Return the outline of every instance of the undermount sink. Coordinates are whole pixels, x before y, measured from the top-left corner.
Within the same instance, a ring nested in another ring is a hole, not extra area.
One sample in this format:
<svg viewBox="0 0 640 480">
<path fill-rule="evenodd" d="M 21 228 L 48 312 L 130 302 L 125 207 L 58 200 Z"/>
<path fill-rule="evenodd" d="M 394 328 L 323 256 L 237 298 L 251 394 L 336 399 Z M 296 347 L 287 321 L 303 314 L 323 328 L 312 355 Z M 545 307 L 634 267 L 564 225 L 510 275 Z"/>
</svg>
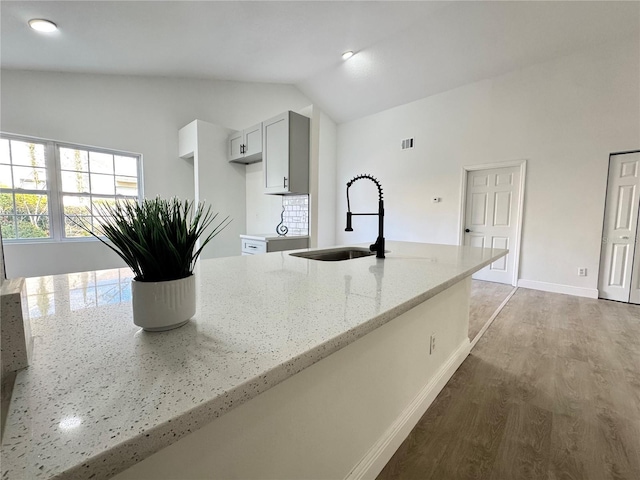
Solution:
<svg viewBox="0 0 640 480">
<path fill-rule="evenodd" d="M 365 248 L 349 247 L 344 247 L 342 248 L 336 248 L 304 252 L 291 253 L 290 255 L 314 260 L 327 261 L 340 261 L 364 257 L 376 254 Z"/>
</svg>

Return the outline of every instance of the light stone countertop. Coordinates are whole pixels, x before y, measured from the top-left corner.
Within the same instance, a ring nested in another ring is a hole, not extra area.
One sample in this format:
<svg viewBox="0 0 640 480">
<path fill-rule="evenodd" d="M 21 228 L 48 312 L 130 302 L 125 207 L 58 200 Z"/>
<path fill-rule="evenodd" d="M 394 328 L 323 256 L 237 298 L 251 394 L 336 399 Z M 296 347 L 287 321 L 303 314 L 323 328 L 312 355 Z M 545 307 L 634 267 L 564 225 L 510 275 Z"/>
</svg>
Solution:
<svg viewBox="0 0 640 480">
<path fill-rule="evenodd" d="M 262 241 L 275 241 L 279 240 L 300 239 L 310 238 L 309 235 L 290 235 L 282 236 L 275 234 L 241 234 L 239 238 Z"/>
<path fill-rule="evenodd" d="M 128 269 L 112 270 L 27 279 L 34 346 L 32 365 L 17 376 L 1 449 L 2 479 L 84 478 L 103 479 L 116 474 L 280 382 L 347 345 L 504 255 L 504 250 L 387 241 L 387 258 L 382 260 L 372 256 L 340 262 L 323 262 L 294 257 L 285 252 L 204 260 L 197 269 L 198 307 L 195 317 L 183 327 L 168 332 L 148 333 L 133 325 L 130 298 L 131 273 Z"/>
</svg>

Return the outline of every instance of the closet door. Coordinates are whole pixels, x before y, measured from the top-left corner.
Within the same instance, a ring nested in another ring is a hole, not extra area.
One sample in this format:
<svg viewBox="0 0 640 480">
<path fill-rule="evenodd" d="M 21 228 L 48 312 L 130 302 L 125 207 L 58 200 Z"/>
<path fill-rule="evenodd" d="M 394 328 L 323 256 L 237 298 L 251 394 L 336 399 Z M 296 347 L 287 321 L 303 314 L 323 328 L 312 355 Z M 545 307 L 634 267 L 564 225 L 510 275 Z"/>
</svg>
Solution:
<svg viewBox="0 0 640 480">
<path fill-rule="evenodd" d="M 639 203 L 640 183 L 640 152 L 612 155 L 610 159 L 601 255 L 599 281 L 599 298 L 629 302 L 633 292 L 634 303 L 640 303 L 640 273 L 633 275 L 634 265 L 639 263 L 638 257 L 640 254 L 635 247 L 636 243 Z"/>
<path fill-rule="evenodd" d="M 638 248 L 638 233 L 636 229 L 634 261 L 633 259 L 629 303 L 640 304 L 640 248 Z M 636 153 L 622 155 L 624 157 L 629 159 L 634 158 L 637 165 L 640 161 L 640 152 L 634 152 Z"/>
</svg>

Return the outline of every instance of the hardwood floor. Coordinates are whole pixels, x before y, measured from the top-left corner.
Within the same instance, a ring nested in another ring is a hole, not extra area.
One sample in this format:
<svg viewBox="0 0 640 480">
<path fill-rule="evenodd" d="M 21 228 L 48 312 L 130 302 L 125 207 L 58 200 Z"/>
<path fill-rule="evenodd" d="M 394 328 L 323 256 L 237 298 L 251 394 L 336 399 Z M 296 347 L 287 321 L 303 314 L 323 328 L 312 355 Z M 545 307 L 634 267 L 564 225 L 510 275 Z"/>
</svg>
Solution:
<svg viewBox="0 0 640 480">
<path fill-rule="evenodd" d="M 495 480 L 530 479 L 569 480 L 640 479 L 640 307 L 620 303 L 582 298 L 524 289 L 518 289 L 467 358 L 381 473 L 377 479 L 488 479 Z"/>
<path fill-rule="evenodd" d="M 469 339 L 472 341 L 480 331 L 509 294 L 513 291 L 515 287 L 503 284 L 478 280 L 472 280 L 471 289 L 469 320 Z"/>
</svg>

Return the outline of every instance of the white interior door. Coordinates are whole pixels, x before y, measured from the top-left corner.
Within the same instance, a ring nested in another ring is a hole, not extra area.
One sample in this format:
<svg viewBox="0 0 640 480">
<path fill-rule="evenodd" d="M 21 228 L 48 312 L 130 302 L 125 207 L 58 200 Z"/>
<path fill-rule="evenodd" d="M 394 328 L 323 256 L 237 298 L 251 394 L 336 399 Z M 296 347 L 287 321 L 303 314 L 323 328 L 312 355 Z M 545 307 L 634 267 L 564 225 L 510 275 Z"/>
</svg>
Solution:
<svg viewBox="0 0 640 480">
<path fill-rule="evenodd" d="M 609 171 L 605 209 L 599 279 L 599 298 L 628 302 L 640 303 L 639 273 L 634 274 L 634 257 L 638 256 L 635 246 L 636 242 L 639 202 L 638 194 L 640 189 L 640 152 L 615 155 L 610 156 Z"/>
<path fill-rule="evenodd" d="M 474 246 L 488 248 L 510 249 L 510 253 L 473 275 L 474 279 L 490 281 L 508 284 L 513 284 L 514 278 L 515 258 L 514 251 L 517 232 L 517 220 L 519 216 L 520 174 L 520 167 L 505 167 L 472 171 L 467 172 L 467 181 L 464 232 L 464 244 Z"/>
</svg>

